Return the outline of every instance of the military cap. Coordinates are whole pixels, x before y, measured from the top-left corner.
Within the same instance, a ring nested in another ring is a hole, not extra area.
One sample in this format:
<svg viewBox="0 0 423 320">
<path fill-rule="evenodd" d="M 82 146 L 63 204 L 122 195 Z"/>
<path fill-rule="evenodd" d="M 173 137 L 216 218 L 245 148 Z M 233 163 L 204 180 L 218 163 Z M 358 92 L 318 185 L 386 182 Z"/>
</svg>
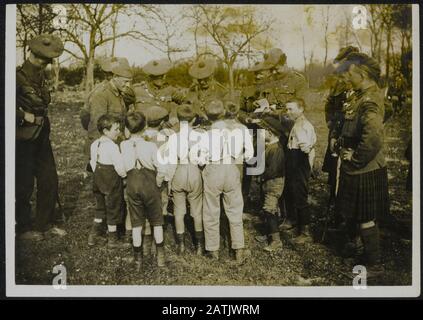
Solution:
<svg viewBox="0 0 423 320">
<path fill-rule="evenodd" d="M 64 47 L 62 41 L 58 37 L 51 34 L 42 34 L 35 37 L 28 42 L 28 45 L 31 51 L 36 55 L 41 57 L 50 59 L 59 57 L 63 53 Z"/>
<path fill-rule="evenodd" d="M 126 60 L 125 58 L 113 57 L 105 57 L 99 60 L 99 64 L 101 68 L 104 72 L 112 72 L 112 68 L 114 64 L 118 63 L 118 61 L 122 61 Z"/>
<path fill-rule="evenodd" d="M 263 68 L 263 62 L 256 61 L 254 65 L 248 70 L 252 72 L 257 72 L 262 70 Z"/>
<path fill-rule="evenodd" d="M 161 59 L 159 60 L 153 60 L 149 62 L 142 68 L 143 70 L 146 74 L 151 75 L 157 76 L 165 74 L 171 69 L 172 65 L 171 61 L 167 59 Z"/>
<path fill-rule="evenodd" d="M 198 79 L 202 79 L 206 78 L 210 76 L 214 73 L 216 66 L 216 61 L 213 59 L 208 58 L 210 59 L 200 60 L 196 61 L 189 69 L 189 74 L 193 77 Z"/>
<path fill-rule="evenodd" d="M 205 110 L 207 115 L 210 116 L 210 115 L 215 116 L 220 116 L 224 114 L 225 113 L 225 109 L 222 101 L 220 100 L 212 100 L 206 105 Z"/>
<path fill-rule="evenodd" d="M 337 68 L 335 72 L 339 74 L 339 73 L 343 73 L 347 71 L 351 65 L 356 65 L 364 67 L 368 73 L 370 77 L 377 81 L 379 80 L 381 71 L 380 67 L 376 60 L 363 53 L 356 52 L 352 52 L 344 59 L 341 65 Z"/>
<path fill-rule="evenodd" d="M 162 120 L 168 116 L 169 115 L 168 111 L 164 108 L 160 106 L 153 105 L 146 108 L 143 112 L 146 117 L 147 121 L 150 122 Z"/>
<path fill-rule="evenodd" d="M 131 68 L 126 58 L 117 58 L 115 62 L 111 62 L 111 72 L 115 75 L 122 77 L 128 78 L 132 78 L 133 76 Z"/>
<path fill-rule="evenodd" d="M 343 60 L 351 53 L 354 52 L 359 52 L 359 48 L 352 46 L 349 46 L 341 48 L 337 56 L 335 57 L 334 62 L 335 63 L 341 62 Z"/>
<path fill-rule="evenodd" d="M 286 62 L 287 57 L 286 56 L 280 48 L 273 48 L 269 50 L 269 52 L 264 55 L 263 68 L 264 69 L 269 69 L 274 67 L 279 64 L 283 66 Z"/>
<path fill-rule="evenodd" d="M 186 104 L 182 104 L 177 107 L 177 116 L 179 119 L 183 119 L 187 121 L 191 121 L 193 119 L 197 116 L 196 112 L 194 111 L 192 105 Z"/>
</svg>

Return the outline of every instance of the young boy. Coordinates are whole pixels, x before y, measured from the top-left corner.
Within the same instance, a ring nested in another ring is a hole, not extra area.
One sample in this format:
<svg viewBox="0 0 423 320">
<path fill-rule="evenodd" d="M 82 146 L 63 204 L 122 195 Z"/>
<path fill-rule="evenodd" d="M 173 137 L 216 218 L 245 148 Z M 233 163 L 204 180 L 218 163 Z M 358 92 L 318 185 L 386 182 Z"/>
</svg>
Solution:
<svg viewBox="0 0 423 320">
<path fill-rule="evenodd" d="M 261 186 L 264 197 L 262 211 L 264 216 L 266 231 L 266 235 L 264 240 L 267 240 L 267 236 L 270 236 L 271 240 L 268 246 L 264 247 L 264 250 L 269 252 L 281 249 L 282 245 L 280 238 L 278 224 L 279 216 L 279 200 L 283 194 L 285 179 L 285 156 L 280 137 L 283 135 L 283 127 L 280 121 L 272 117 L 264 117 L 261 122 L 261 126 L 265 129 L 265 138 L 266 144 L 264 156 L 265 166 L 265 170 L 261 178 Z M 257 240 L 262 241 L 262 237 L 256 237 Z"/>
<path fill-rule="evenodd" d="M 203 183 L 200 169 L 196 160 L 189 156 L 193 150 L 192 147 L 197 142 L 190 140 L 190 136 L 193 137 L 193 131 L 198 132 L 198 137 L 202 134 L 192 127 L 196 120 L 196 115 L 190 105 L 180 105 L 177 110 L 177 116 L 180 123 L 180 131 L 169 138 L 168 148 L 173 156 L 172 163 L 176 164 L 171 186 L 173 196 L 177 249 L 177 254 L 182 254 L 185 249 L 185 230 L 184 217 L 187 211 L 186 201 L 188 200 L 190 207 L 190 214 L 193 218 L 194 222 L 196 245 L 196 255 L 203 255 L 204 239 L 202 214 L 203 206 Z"/>
<path fill-rule="evenodd" d="M 164 107 L 154 105 L 148 107 L 143 111 L 146 121 L 146 127 L 143 133 L 143 138 L 147 141 L 154 142 L 159 149 L 166 142 L 167 136 L 169 133 L 167 128 L 162 131 L 162 127 L 165 122 L 169 120 L 169 113 Z M 152 234 L 150 225 L 147 219 L 144 231 L 143 251 L 145 256 L 149 255 L 150 252 L 155 253 L 155 244 L 152 240 Z M 166 176 L 161 188 L 162 211 L 165 222 L 164 227 L 166 227 L 166 221 L 168 214 L 167 210 L 169 201 L 169 188 L 168 184 L 169 178 Z M 161 135 L 164 131 L 165 136 Z"/>
<path fill-rule="evenodd" d="M 103 235 L 102 228 L 102 221 L 106 220 L 108 232 L 108 248 L 122 248 L 127 247 L 127 243 L 122 243 L 118 241 L 117 228 L 117 224 L 121 223 L 122 217 L 123 185 L 122 178 L 126 178 L 126 173 L 122 157 L 119 151 L 119 146 L 115 143 L 120 133 L 120 119 L 110 114 L 105 114 L 98 119 L 97 126 L 101 136 L 91 144 L 90 151 L 90 164 L 93 171 L 93 190 L 96 200 L 96 212 L 94 222 L 88 238 L 88 243 L 91 247 L 101 240 Z"/>
<path fill-rule="evenodd" d="M 206 105 L 206 114 L 211 123 L 211 127 L 206 133 L 209 139 L 203 139 L 204 143 L 202 148 L 206 157 L 206 165 L 202 172 L 204 184 L 203 207 L 203 219 L 205 235 L 205 245 L 210 257 L 217 260 L 219 256 L 220 235 L 219 234 L 220 216 L 221 212 L 220 207 L 220 203 L 221 195 L 223 195 L 223 201 L 224 209 L 229 221 L 231 239 L 232 243 L 231 246 L 235 251 L 237 262 L 242 263 L 252 253 L 245 248 L 243 222 L 242 218 L 243 208 L 243 202 L 241 186 L 240 172 L 235 163 L 235 156 L 227 153 L 229 141 L 225 137 L 225 131 L 226 125 L 223 119 L 225 112 L 223 104 L 220 100 L 213 100 Z"/>
<path fill-rule="evenodd" d="M 315 152 L 314 147 L 317 139 L 313 125 L 307 120 L 304 114 L 305 106 L 305 102 L 301 99 L 296 98 L 287 102 L 286 107 L 288 116 L 294 121 L 294 125 L 291 130 L 288 138 L 287 151 L 287 188 L 288 194 L 286 199 L 289 210 L 294 212 L 294 214 L 297 218 L 297 236 L 294 240 L 294 244 L 302 244 L 313 241 L 309 230 L 310 216 L 308 208 L 308 185 Z"/>
<path fill-rule="evenodd" d="M 142 263 L 142 231 L 147 219 L 153 230 L 157 253 L 157 265 L 162 268 L 165 264 L 164 254 L 162 205 L 160 191 L 165 175 L 159 162 L 157 157 L 158 149 L 155 143 L 144 140 L 142 133 L 146 123 L 144 115 L 138 112 L 128 113 L 125 122 L 126 127 L 125 130 L 129 140 L 121 142 L 121 150 L 124 161 L 127 174 L 127 203 L 131 219 L 134 256 L 136 265 L 140 270 Z"/>
</svg>

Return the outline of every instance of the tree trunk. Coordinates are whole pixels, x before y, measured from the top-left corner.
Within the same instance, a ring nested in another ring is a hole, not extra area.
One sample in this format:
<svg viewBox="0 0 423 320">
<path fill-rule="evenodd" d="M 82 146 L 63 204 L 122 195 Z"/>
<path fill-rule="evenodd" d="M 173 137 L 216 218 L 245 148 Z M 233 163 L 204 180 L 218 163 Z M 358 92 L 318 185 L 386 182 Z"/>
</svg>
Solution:
<svg viewBox="0 0 423 320">
<path fill-rule="evenodd" d="M 112 27 L 113 35 L 112 44 L 112 48 L 111 57 L 113 57 L 115 56 L 115 52 L 116 34 L 116 26 L 117 22 L 118 12 L 116 12 L 113 20 Z"/>
<path fill-rule="evenodd" d="M 228 68 L 229 78 L 230 92 L 233 92 L 234 86 L 234 80 L 233 67 L 233 63 L 229 63 L 227 64 Z"/>
<path fill-rule="evenodd" d="M 53 60 L 52 69 L 53 67 L 54 78 L 53 87 L 55 91 L 58 89 L 59 83 L 59 75 L 60 69 L 59 58 L 57 58 Z"/>
<path fill-rule="evenodd" d="M 304 73 L 307 74 L 307 60 L 305 52 L 305 43 L 304 34 L 302 34 L 302 40 L 303 48 L 303 52 L 304 68 Z"/>
<path fill-rule="evenodd" d="M 91 50 L 88 61 L 87 61 L 86 66 L 86 70 L 85 89 L 87 95 L 93 88 L 94 84 L 94 50 Z"/>
<path fill-rule="evenodd" d="M 391 38 L 391 28 L 388 27 L 387 36 L 386 54 L 386 62 L 385 60 L 386 68 L 386 77 L 387 81 L 389 79 L 390 71 L 390 56 Z"/>
<path fill-rule="evenodd" d="M 39 13 L 38 20 L 38 35 L 41 35 L 43 32 L 43 21 L 42 17 L 43 13 L 43 9 L 42 4 L 39 4 L 38 7 L 38 15 Z"/>
</svg>

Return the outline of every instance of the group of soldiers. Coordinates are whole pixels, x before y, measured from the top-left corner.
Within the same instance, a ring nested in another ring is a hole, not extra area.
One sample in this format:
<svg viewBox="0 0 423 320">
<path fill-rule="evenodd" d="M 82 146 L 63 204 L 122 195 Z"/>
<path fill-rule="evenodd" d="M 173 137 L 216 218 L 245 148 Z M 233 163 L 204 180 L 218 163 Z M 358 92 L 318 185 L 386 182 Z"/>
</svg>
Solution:
<svg viewBox="0 0 423 320">
<path fill-rule="evenodd" d="M 316 137 L 313 126 L 304 116 L 307 83 L 303 75 L 288 68 L 286 64 L 287 57 L 280 48 L 270 49 L 250 70 L 254 75 L 254 84 L 237 90 L 229 90 L 215 80 L 216 61 L 210 58 L 203 58 L 193 63 L 188 71 L 194 82 L 190 88 L 173 87 L 166 82 L 166 75 L 173 66 L 167 59 L 154 60 L 142 67 L 148 81 L 132 84 L 133 74 L 126 58 L 110 58 L 101 60 L 101 67 L 107 77 L 88 94 L 80 116 L 82 125 L 88 134 L 85 151 L 91 158 L 86 170 L 95 171 L 96 155 L 93 160 L 93 144 L 112 129 L 103 115 L 109 115 L 118 120 L 119 126 L 115 142 L 118 146 L 132 135 L 126 130 L 137 132 L 132 122 L 146 123 L 142 135 L 142 140 L 155 142 L 160 147 L 158 132 L 178 132 L 181 121 L 188 121 L 191 127 L 207 131 L 215 127 L 254 129 L 251 139 L 252 149 L 256 151 L 259 137 L 256 128 L 266 129 L 266 167 L 272 174 L 269 180 L 261 179 L 264 196 L 261 213 L 268 232 L 257 241 L 270 241 L 264 250 L 271 251 L 281 249 L 279 230 L 297 230 L 295 238 L 299 244 L 312 241 L 307 199 L 309 180 L 314 161 Z M 324 171 L 328 171 L 332 197 L 337 197 L 340 192 L 339 216 L 350 236 L 347 245 L 356 249 L 358 238 L 363 241 L 372 264 L 379 264 L 378 238 L 375 222 L 375 211 L 370 214 L 367 210 L 379 210 L 378 219 L 383 218 L 387 207 L 380 208 L 387 197 L 386 167 L 380 150 L 381 132 L 378 117 L 386 114 L 383 91 L 378 89 L 377 82 L 380 76 L 380 69 L 374 61 L 352 46 L 341 49 L 335 61 L 338 65 L 336 84 L 332 87 L 326 105 L 326 119 L 329 130 L 328 149 L 325 158 Z M 41 240 L 43 234 L 54 221 L 54 209 L 57 199 L 57 175 L 49 139 L 49 128 L 47 112 L 50 99 L 41 73 L 46 65 L 63 52 L 63 44 L 56 36 L 43 35 L 30 41 L 31 56 L 17 72 L 17 128 L 42 129 L 29 137 L 17 137 L 16 204 L 17 229 L 23 238 Z M 203 208 L 214 215 L 203 216 L 206 249 L 214 258 L 218 257 L 218 239 L 216 235 L 216 211 L 220 206 L 231 222 L 231 215 L 249 205 L 248 201 L 252 176 L 245 173 L 252 164 L 244 163 L 240 166 L 214 168 L 212 164 L 201 167 L 204 183 Z M 232 245 L 238 260 L 244 260 L 248 254 L 243 245 L 242 219 L 232 217 L 231 231 Z M 30 208 L 29 203 L 35 177 L 37 181 L 37 229 L 29 229 Z M 143 250 L 146 254 L 154 244 L 152 236 L 156 237 L 156 225 L 149 226 L 149 218 L 143 225 Z M 168 180 L 160 190 L 162 216 L 169 216 L 169 197 L 173 191 Z M 364 215 L 358 218 L 352 213 L 347 219 L 343 213 L 347 200 L 364 202 L 365 210 L 358 203 L 355 208 Z M 134 235 L 131 217 L 122 201 L 122 219 L 126 213 L 125 236 L 130 239 Z M 102 231 L 98 224 L 102 219 L 96 218 L 88 243 L 93 246 Z M 184 252 L 184 228 L 176 226 L 178 252 Z M 219 182 L 235 183 L 239 180 L 241 187 L 235 186 L 236 193 L 225 199 L 226 187 Z M 198 253 L 203 251 L 204 240 L 199 222 L 196 231 Z M 101 201 L 103 212 L 107 203 L 104 192 L 97 190 Z M 378 130 L 375 135 L 364 130 L 367 125 Z M 110 242 L 113 247 L 121 246 L 115 237 Z M 357 232 L 358 225 L 365 234 L 360 237 Z M 347 168 L 351 162 L 356 171 Z M 366 160 L 372 164 L 367 171 Z M 115 227 L 108 231 L 115 235 Z M 348 183 L 354 184 L 349 191 Z M 354 135 L 350 141 L 348 135 Z M 179 204 L 186 201 L 179 199 Z"/>
</svg>

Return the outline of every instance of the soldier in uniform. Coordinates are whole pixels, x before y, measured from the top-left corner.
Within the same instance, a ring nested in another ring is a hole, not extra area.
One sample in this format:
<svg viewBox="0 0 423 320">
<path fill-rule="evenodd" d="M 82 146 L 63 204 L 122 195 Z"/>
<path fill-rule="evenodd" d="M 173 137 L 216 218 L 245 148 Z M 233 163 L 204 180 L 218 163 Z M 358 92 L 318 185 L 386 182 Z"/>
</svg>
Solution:
<svg viewBox="0 0 423 320">
<path fill-rule="evenodd" d="M 31 51 L 29 58 L 17 69 L 16 80 L 16 173 L 16 231 L 20 238 L 37 241 L 44 240 L 44 233 L 55 220 L 55 206 L 58 200 L 58 179 L 54 157 L 50 141 L 50 124 L 48 116 L 48 107 L 51 100 L 50 93 L 45 81 L 45 69 L 53 60 L 61 55 L 64 49 L 62 41 L 56 36 L 49 34 L 42 34 L 29 41 L 29 47 Z M 37 184 L 35 224 L 31 225 L 31 206 L 30 201 L 34 188 L 34 177 Z M 64 234 L 63 230 L 55 228 L 50 230 Z"/>
<path fill-rule="evenodd" d="M 90 92 L 85 105 L 80 114 L 82 126 L 88 131 L 88 135 L 86 151 L 88 155 L 89 147 L 93 141 L 99 137 L 99 135 L 96 124 L 99 117 L 104 114 L 113 114 L 117 116 L 121 119 L 121 128 L 123 133 L 124 127 L 124 120 L 128 109 L 125 103 L 124 96 L 124 92 L 129 85 L 132 79 L 132 74 L 130 66 L 126 59 L 122 58 L 113 63 L 112 62 L 111 70 L 113 77 L 108 81 L 97 85 L 92 92 Z M 123 135 L 121 139 L 123 141 Z"/>
<path fill-rule="evenodd" d="M 384 93 L 379 86 L 380 80 L 380 67 L 375 60 L 362 53 L 350 53 L 339 68 L 339 72 L 343 72 L 355 91 L 356 98 L 345 113 L 345 121 L 337 144 L 342 162 L 337 200 L 340 209 L 346 220 L 349 241 L 353 241 L 360 236 L 364 246 L 364 257 L 368 276 L 384 271 L 380 264 L 380 254 L 378 222 L 389 214 L 389 199 L 387 170 L 383 147 L 384 126 L 383 122 L 385 110 L 384 103 Z"/>
<path fill-rule="evenodd" d="M 322 171 L 328 173 L 328 183 L 330 187 L 330 205 L 336 196 L 337 182 L 339 174 L 338 171 L 338 156 L 334 150 L 334 142 L 338 137 L 344 121 L 344 104 L 351 103 L 353 91 L 350 87 L 349 83 L 340 75 L 335 75 L 335 81 L 329 92 L 325 106 L 325 119 L 329 131 L 328 136 L 328 144 L 323 162 Z M 348 54 L 360 51 L 357 47 L 348 46 L 348 47 L 341 48 L 338 54 L 334 60 L 335 65 L 343 62 Z M 334 224 L 335 222 L 335 227 L 341 223 L 341 218 L 335 211 Z"/>
<path fill-rule="evenodd" d="M 143 67 L 143 71 L 148 75 L 148 81 L 134 86 L 134 89 L 136 97 L 136 102 L 135 109 L 142 112 L 147 106 L 156 105 L 160 106 L 166 109 L 169 114 L 169 119 L 165 124 L 166 127 L 172 128 L 178 123 L 176 111 L 178 105 L 182 103 L 184 99 L 184 93 L 181 88 L 177 88 L 168 84 L 166 79 L 166 75 L 172 67 L 172 63 L 167 59 L 162 59 L 160 60 L 152 60 Z"/>
<path fill-rule="evenodd" d="M 194 106 L 194 110 L 198 115 L 199 120 L 204 123 L 207 118 L 205 111 L 205 107 L 208 102 L 214 99 L 223 99 L 223 98 L 227 92 L 226 88 L 215 80 L 213 76 L 216 66 L 216 60 L 208 58 L 209 59 L 199 60 L 192 64 L 189 70 L 189 75 L 193 78 L 193 82 L 191 86 L 186 100 Z"/>
</svg>

